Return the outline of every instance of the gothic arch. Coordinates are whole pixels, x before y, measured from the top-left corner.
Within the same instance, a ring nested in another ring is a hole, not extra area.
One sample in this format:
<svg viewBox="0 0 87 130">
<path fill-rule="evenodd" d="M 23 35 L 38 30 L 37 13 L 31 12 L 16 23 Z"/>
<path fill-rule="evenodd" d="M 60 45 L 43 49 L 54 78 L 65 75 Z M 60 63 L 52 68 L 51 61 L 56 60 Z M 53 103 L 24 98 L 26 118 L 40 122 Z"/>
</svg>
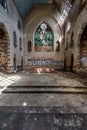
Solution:
<svg viewBox="0 0 87 130">
<path fill-rule="evenodd" d="M 5 24 L 0 22 L 0 67 L 2 71 L 10 71 L 10 40 L 8 32 L 6 27 Z"/>
<path fill-rule="evenodd" d="M 84 61 L 87 65 L 86 61 L 87 59 L 87 54 L 85 54 L 85 57 L 84 54 L 84 50 L 86 52 L 87 48 L 83 47 L 81 46 L 83 46 L 81 41 L 82 37 L 82 36 L 87 25 L 87 23 L 86 23 L 82 24 L 82 25 L 80 29 L 78 37 L 77 42 L 76 48 L 78 53 L 76 56 L 77 60 L 76 58 L 77 69 L 78 67 L 78 72 L 87 72 L 85 71 L 86 65 L 85 66 Z M 85 58 L 86 56 L 86 60 Z"/>
<path fill-rule="evenodd" d="M 87 23 L 82 33 L 80 40 L 80 67 L 84 69 L 87 68 Z"/>
<path fill-rule="evenodd" d="M 87 23 L 86 23 L 82 24 L 82 25 L 80 29 L 79 34 L 77 39 L 78 39 L 77 45 L 80 45 L 80 40 L 84 31 L 84 30 L 87 25 Z"/>
<path fill-rule="evenodd" d="M 46 21 L 42 21 L 38 23 L 34 31 L 34 35 L 36 31 L 39 26 L 43 23 L 44 23 L 48 26 L 49 26 L 53 34 L 54 34 L 54 32 L 50 24 Z"/>
<path fill-rule="evenodd" d="M 81 41 L 80 43 L 81 37 L 85 28 L 87 24 L 87 12 L 86 8 L 84 8 L 78 17 L 75 24 L 74 29 L 74 71 L 78 73 L 79 72 L 81 72 L 82 68 L 81 69 L 80 58 L 80 49 Z M 84 16 L 86 17 L 83 17 Z"/>
<path fill-rule="evenodd" d="M 38 26 L 36 28 L 34 32 L 34 47 L 35 51 L 53 51 L 54 45 L 54 34 L 52 29 L 50 25 L 46 22 L 42 21 L 43 22 L 40 22 Z"/>
</svg>

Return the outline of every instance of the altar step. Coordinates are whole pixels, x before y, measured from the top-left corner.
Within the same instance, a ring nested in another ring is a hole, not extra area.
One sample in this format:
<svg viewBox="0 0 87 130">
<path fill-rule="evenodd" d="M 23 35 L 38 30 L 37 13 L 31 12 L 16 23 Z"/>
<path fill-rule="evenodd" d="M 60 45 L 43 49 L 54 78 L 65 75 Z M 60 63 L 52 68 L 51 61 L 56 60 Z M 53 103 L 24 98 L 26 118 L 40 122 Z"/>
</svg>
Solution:
<svg viewBox="0 0 87 130">
<path fill-rule="evenodd" d="M 69 93 L 67 94 L 71 93 L 69 94 L 73 93 L 76 94 L 74 93 L 81 94 L 87 94 L 87 87 L 85 86 L 80 87 L 82 86 L 73 86 L 75 87 L 71 86 L 73 87 L 69 86 L 40 86 L 42 87 L 38 86 L 8 86 L 10 87 L 6 87 L 8 88 L 4 90 L 3 93 L 14 93 L 12 94 L 19 93 L 21 94 L 26 93 L 65 93 L 65 94 Z"/>
</svg>

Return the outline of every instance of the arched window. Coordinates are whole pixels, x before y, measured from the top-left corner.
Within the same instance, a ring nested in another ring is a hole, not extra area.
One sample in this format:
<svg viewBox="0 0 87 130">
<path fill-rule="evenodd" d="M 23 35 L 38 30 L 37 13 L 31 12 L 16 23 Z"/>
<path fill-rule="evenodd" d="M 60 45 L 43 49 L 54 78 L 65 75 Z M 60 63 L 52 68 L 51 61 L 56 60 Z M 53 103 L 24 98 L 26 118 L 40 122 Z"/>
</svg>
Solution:
<svg viewBox="0 0 87 130">
<path fill-rule="evenodd" d="M 22 41 L 20 37 L 19 42 L 20 50 L 22 50 Z"/>
<path fill-rule="evenodd" d="M 29 40 L 27 46 L 28 52 L 31 52 L 32 50 L 31 40 L 30 42 Z"/>
<path fill-rule="evenodd" d="M 19 20 L 17 22 L 17 26 L 20 31 L 21 29 L 21 24 Z"/>
<path fill-rule="evenodd" d="M 6 0 L 1 0 L 1 2 L 0 0 L 1 4 L 3 7 L 6 13 L 8 13 L 8 10 Z"/>
<path fill-rule="evenodd" d="M 17 46 L 17 38 L 15 30 L 13 33 L 13 43 L 16 48 Z"/>
<path fill-rule="evenodd" d="M 60 51 L 60 42 L 58 41 L 55 43 L 57 44 L 56 51 Z"/>
<path fill-rule="evenodd" d="M 43 23 L 41 24 L 40 24 L 38 28 L 36 30 L 34 38 L 35 44 L 35 51 L 53 51 L 53 34 L 51 29 L 47 24 Z"/>
</svg>

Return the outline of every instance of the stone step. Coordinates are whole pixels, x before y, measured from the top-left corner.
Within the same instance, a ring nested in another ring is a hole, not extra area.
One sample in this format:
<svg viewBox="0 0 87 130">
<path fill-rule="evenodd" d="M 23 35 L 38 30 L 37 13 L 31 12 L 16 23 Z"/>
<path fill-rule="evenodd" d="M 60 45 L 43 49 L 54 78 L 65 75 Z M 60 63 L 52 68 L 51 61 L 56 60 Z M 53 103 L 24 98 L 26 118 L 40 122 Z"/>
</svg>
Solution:
<svg viewBox="0 0 87 130">
<path fill-rule="evenodd" d="M 87 94 L 87 87 L 81 87 L 77 86 L 73 87 L 69 86 L 40 86 L 42 87 L 38 86 L 23 86 L 25 87 L 21 86 L 12 86 L 14 87 L 9 86 L 6 90 L 3 91 L 3 93 L 80 93 Z"/>
</svg>

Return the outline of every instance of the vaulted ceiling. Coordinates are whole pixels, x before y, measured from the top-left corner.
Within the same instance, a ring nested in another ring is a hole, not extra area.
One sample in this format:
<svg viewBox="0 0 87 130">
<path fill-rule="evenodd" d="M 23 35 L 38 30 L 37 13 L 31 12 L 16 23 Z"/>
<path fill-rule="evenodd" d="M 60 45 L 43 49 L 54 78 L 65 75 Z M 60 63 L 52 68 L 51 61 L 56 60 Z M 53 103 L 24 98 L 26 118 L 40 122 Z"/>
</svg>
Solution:
<svg viewBox="0 0 87 130">
<path fill-rule="evenodd" d="M 80 7 L 81 3 L 84 3 L 82 2 L 87 0 L 17 0 L 13 0 L 19 12 L 23 19 L 25 18 L 34 4 L 43 4 L 52 3 L 54 1 L 54 5 L 55 3 L 55 1 L 56 1 L 57 6 L 59 9 L 59 2 L 63 3 L 63 2 L 67 3 L 67 2 L 71 3 L 72 6 L 73 1 L 75 3 L 74 6 L 73 11 L 74 9 L 73 13 L 74 12 L 73 14 L 75 14 L 75 12 L 78 12 L 78 8 Z"/>
<path fill-rule="evenodd" d="M 28 13 L 31 8 L 32 8 L 33 4 L 41 4 L 48 3 L 52 0 L 14 0 L 15 3 L 17 8 L 18 8 L 20 15 L 21 13 L 22 18 L 26 18 L 25 17 Z"/>
</svg>

